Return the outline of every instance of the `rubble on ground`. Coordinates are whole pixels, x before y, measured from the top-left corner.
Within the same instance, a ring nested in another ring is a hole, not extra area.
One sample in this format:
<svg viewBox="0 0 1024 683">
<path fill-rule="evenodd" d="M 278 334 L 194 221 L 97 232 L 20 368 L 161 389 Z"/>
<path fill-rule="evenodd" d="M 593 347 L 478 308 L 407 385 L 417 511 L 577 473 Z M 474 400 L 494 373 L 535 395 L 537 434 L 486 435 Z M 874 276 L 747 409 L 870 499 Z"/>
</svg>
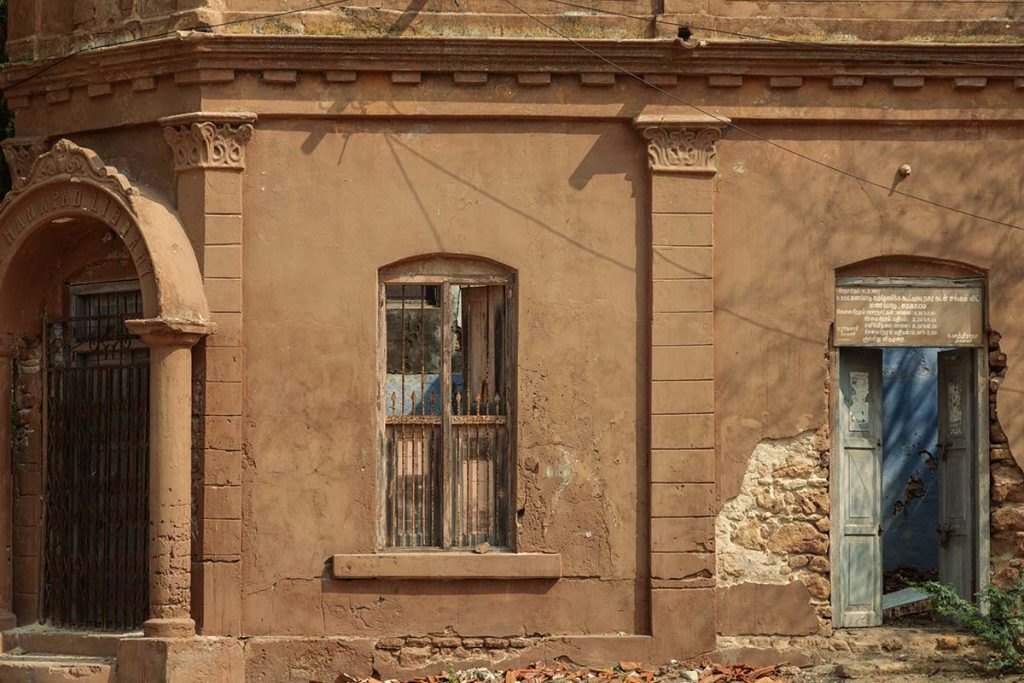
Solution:
<svg viewBox="0 0 1024 683">
<path fill-rule="evenodd" d="M 343 676 L 337 680 L 347 683 L 785 683 L 789 679 L 782 674 L 784 667 L 778 665 L 757 667 L 740 664 L 735 665 L 687 662 L 672 661 L 656 670 L 646 669 L 636 662 L 622 661 L 610 667 L 585 667 L 562 661 L 550 664 L 539 661 L 527 667 L 497 671 L 481 668 L 458 670 L 451 666 L 447 672 L 406 680 L 390 679 L 382 681 L 375 678 L 359 679 Z"/>
</svg>

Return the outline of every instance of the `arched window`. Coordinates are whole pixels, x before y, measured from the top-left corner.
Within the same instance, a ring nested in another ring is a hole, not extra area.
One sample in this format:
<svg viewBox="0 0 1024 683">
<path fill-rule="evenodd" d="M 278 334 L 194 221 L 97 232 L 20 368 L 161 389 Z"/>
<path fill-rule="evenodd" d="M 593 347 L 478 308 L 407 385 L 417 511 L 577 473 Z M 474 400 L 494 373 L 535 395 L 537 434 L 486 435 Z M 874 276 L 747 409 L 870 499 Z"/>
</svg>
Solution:
<svg viewBox="0 0 1024 683">
<path fill-rule="evenodd" d="M 386 267 L 380 272 L 381 404 L 379 502 L 380 546 L 391 548 L 473 548 L 485 542 L 496 548 L 510 548 L 513 483 L 515 323 L 514 273 L 489 261 L 461 257 L 431 256 Z"/>
</svg>

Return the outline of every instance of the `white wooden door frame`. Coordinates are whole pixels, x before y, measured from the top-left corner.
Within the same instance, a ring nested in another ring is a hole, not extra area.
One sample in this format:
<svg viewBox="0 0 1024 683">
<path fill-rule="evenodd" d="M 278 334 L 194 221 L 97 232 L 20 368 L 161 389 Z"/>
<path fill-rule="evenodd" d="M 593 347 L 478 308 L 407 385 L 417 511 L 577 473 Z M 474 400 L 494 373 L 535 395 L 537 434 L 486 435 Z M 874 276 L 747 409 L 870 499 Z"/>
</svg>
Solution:
<svg viewBox="0 0 1024 683">
<path fill-rule="evenodd" d="M 988 350 L 987 345 L 973 348 L 974 365 L 977 380 L 976 423 L 976 443 L 975 512 L 975 568 L 974 581 L 978 592 L 989 584 L 990 564 L 990 492 L 989 383 Z M 832 607 L 833 621 L 837 628 L 843 628 L 838 610 L 840 598 L 837 591 L 839 583 L 834 574 L 841 570 L 839 542 L 840 537 L 838 516 L 841 509 L 843 491 L 835 485 L 842 449 L 839 420 L 840 416 L 840 349 L 833 346 L 830 350 L 830 381 L 831 393 L 829 402 L 831 442 L 830 465 L 830 502 L 831 506 L 830 561 L 832 569 L 830 602 Z"/>
</svg>

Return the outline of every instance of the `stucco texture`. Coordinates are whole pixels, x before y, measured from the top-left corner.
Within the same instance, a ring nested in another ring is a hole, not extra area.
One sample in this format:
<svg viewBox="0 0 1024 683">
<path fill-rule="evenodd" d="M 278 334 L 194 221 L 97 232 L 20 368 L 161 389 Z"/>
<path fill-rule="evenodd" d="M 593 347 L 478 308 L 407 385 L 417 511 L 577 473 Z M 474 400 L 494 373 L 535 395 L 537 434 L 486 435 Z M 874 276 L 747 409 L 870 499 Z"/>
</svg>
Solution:
<svg viewBox="0 0 1024 683">
<path fill-rule="evenodd" d="M 836 268 L 885 255 L 950 260 L 988 271 L 988 321 L 1002 336 L 1010 367 L 999 394 L 1001 423 L 1020 462 L 1024 421 L 1021 400 L 1024 377 L 1013 371 L 1014 359 L 1024 352 L 1024 321 L 1016 313 L 1024 302 L 1024 284 L 1020 254 L 1024 239 L 1021 231 L 941 209 L 862 183 L 799 159 L 735 130 L 721 146 L 717 203 L 715 285 L 716 413 L 718 417 L 719 493 L 723 502 L 737 495 L 751 453 L 761 439 L 790 437 L 826 425 L 829 339 Z M 789 148 L 886 185 L 895 184 L 900 164 L 911 164 L 912 175 L 898 184 L 897 189 L 957 207 L 975 207 L 986 216 L 1020 225 L 1020 183 L 1014 171 L 1011 150 L 1024 144 L 1020 129 L 995 126 L 863 126 L 743 124 L 745 128 Z"/>
<path fill-rule="evenodd" d="M 451 625 L 461 634 L 638 633 L 646 611 L 645 462 L 637 416 L 645 414 L 643 359 L 647 272 L 642 214 L 647 208 L 644 160 L 632 130 L 627 125 L 538 123 L 297 124 L 273 121 L 261 124 L 259 138 L 250 146 L 245 192 L 246 457 L 243 512 L 243 615 L 245 632 L 295 635 L 440 632 Z M 435 582 L 333 581 L 325 564 L 334 553 L 367 553 L 376 550 L 377 388 L 377 269 L 404 258 L 443 252 L 479 256 L 503 263 L 516 271 L 518 295 L 518 550 L 561 553 L 563 580 Z"/>
</svg>

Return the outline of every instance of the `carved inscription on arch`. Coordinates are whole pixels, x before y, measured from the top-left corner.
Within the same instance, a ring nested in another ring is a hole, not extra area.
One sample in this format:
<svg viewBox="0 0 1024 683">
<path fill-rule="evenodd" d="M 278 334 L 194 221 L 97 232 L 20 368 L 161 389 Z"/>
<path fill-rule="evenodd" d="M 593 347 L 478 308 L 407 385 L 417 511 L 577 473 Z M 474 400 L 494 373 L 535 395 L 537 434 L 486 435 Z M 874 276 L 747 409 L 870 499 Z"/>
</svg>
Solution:
<svg viewBox="0 0 1024 683">
<path fill-rule="evenodd" d="M 141 233 L 131 213 L 119 202 L 108 194 L 87 186 L 75 187 L 60 187 L 53 190 L 40 192 L 15 210 L 7 221 L 8 227 L 3 230 L 0 245 L 0 261 L 6 258 L 9 251 L 22 235 L 34 226 L 62 215 L 74 214 L 92 217 L 108 225 L 123 241 L 132 258 L 140 278 L 152 272 L 152 263 Z"/>
</svg>

